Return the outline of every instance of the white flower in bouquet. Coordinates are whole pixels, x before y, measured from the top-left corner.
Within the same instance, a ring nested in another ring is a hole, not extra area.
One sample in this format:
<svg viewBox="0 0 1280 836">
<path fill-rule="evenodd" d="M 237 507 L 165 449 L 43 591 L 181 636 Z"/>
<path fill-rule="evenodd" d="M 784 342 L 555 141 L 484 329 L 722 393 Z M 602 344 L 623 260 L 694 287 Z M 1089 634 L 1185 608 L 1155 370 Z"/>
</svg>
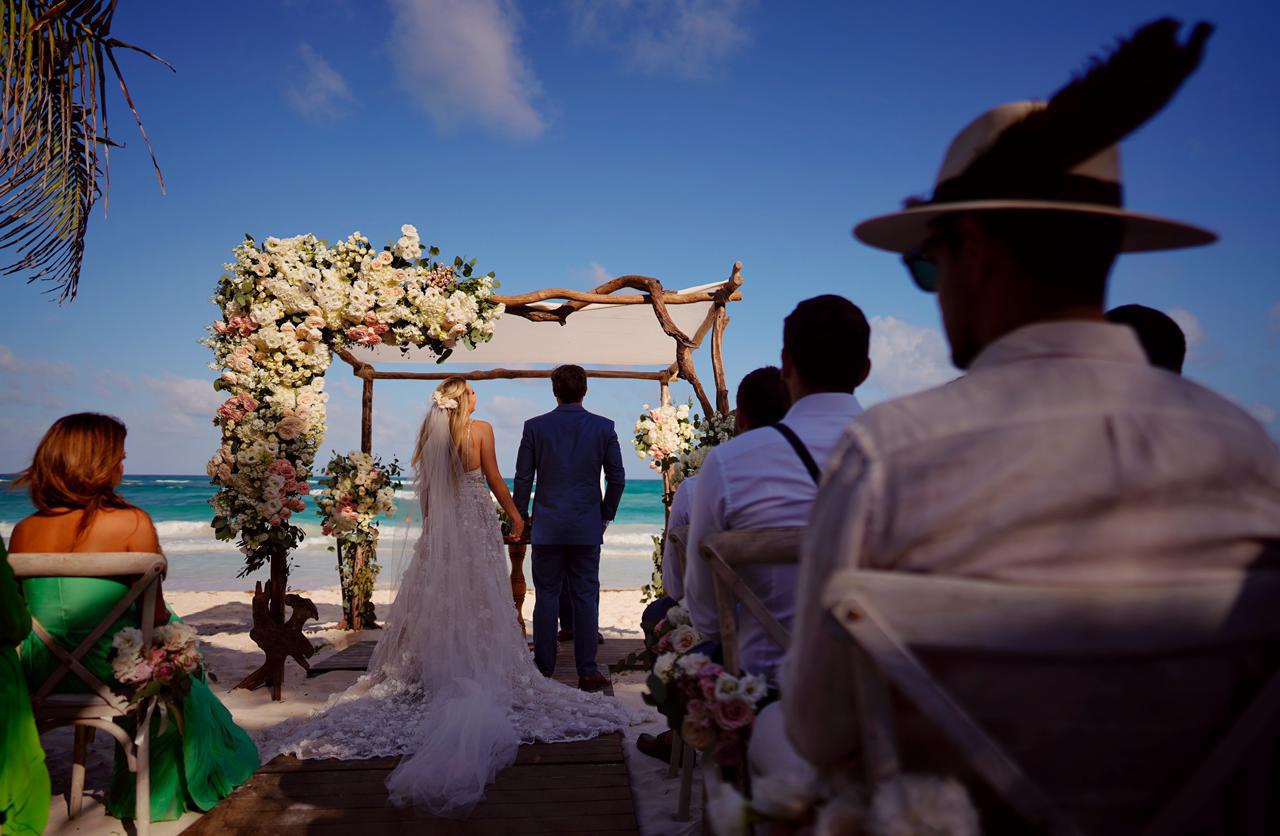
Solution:
<svg viewBox="0 0 1280 836">
<path fill-rule="evenodd" d="M 670 633 L 670 642 L 674 652 L 682 654 L 687 653 L 702 640 L 702 636 L 690 625 L 685 624 L 676 628 Z"/>
<path fill-rule="evenodd" d="M 746 673 L 739 681 L 741 697 L 745 699 L 754 706 L 768 694 L 767 680 L 761 676 Z"/>
<path fill-rule="evenodd" d="M 673 677 L 676 662 L 678 657 L 676 653 L 669 652 L 659 655 L 655 661 L 653 668 L 653 672 L 658 678 L 664 682 L 670 682 Z"/>
<path fill-rule="evenodd" d="M 817 782 L 812 774 L 799 774 L 782 770 L 778 770 L 765 775 L 752 776 L 751 785 L 751 808 L 772 820 L 795 821 L 805 816 L 813 805 L 818 795 Z"/>
<path fill-rule="evenodd" d="M 741 698 L 741 686 L 738 678 L 728 673 L 723 673 L 717 679 L 715 685 L 715 699 L 720 702 L 727 702 L 739 699 Z"/>
<path fill-rule="evenodd" d="M 977 813 L 964 787 L 954 779 L 920 775 L 907 775 L 900 779 L 901 792 L 905 798 L 905 809 L 899 809 L 894 794 L 881 787 L 874 795 L 865 825 L 866 832 L 875 836 L 919 836 L 939 834 L 943 836 L 978 836 L 980 832 Z"/>
<path fill-rule="evenodd" d="M 120 655 L 137 655 L 142 647 L 142 633 L 140 629 L 134 628 L 124 628 L 113 637 L 112 646 Z"/>
<path fill-rule="evenodd" d="M 689 653 L 680 657 L 677 662 L 677 667 L 683 676 L 692 677 L 697 676 L 702 667 L 711 662 L 710 658 L 704 654 L 700 653 Z"/>
<path fill-rule="evenodd" d="M 156 628 L 155 633 L 155 641 L 162 644 L 167 651 L 180 651 L 196 643 L 198 634 L 195 629 L 184 623 L 173 621 L 166 625 Z"/>
<path fill-rule="evenodd" d="M 748 829 L 748 806 L 746 801 L 733 785 L 718 779 L 705 781 L 707 794 L 706 817 L 714 836 L 746 836 Z"/>
<path fill-rule="evenodd" d="M 665 617 L 669 626 L 676 627 L 691 624 L 690 616 L 687 609 L 678 605 L 670 608 L 667 612 Z"/>
</svg>

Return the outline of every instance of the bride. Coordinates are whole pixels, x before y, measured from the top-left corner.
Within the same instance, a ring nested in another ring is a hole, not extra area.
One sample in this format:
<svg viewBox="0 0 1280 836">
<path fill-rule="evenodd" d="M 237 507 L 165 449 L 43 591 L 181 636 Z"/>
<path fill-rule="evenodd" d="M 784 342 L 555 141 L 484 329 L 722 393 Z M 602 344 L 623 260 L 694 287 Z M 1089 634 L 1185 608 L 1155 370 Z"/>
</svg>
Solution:
<svg viewBox="0 0 1280 836">
<path fill-rule="evenodd" d="M 423 807 L 438 815 L 464 816 L 480 799 L 498 771 L 514 762 L 520 743 L 577 741 L 620 730 L 634 719 L 622 704 L 601 694 L 588 694 L 543 677 L 535 667 L 515 617 L 502 538 L 489 490 L 513 521 L 517 537 L 524 526 L 497 467 L 492 426 L 472 418 L 476 393 L 464 379 L 455 377 L 440 383 L 421 427 L 414 456 L 415 479 L 424 525 L 401 581 L 367 674 L 316 712 L 272 729 L 263 742 L 263 754 L 283 753 L 305 758 L 355 759 L 404 755 L 386 783 L 393 803 Z"/>
</svg>

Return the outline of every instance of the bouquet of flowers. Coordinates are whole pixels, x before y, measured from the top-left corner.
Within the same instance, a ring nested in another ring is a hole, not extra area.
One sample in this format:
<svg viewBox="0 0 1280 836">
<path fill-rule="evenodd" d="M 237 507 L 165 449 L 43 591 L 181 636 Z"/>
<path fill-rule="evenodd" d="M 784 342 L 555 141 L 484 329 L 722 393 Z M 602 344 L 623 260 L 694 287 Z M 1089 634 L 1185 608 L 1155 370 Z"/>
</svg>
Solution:
<svg viewBox="0 0 1280 836">
<path fill-rule="evenodd" d="M 691 402 L 677 406 L 669 404 L 654 409 L 645 403 L 644 410 L 635 425 L 634 447 L 641 459 L 650 459 L 649 466 L 661 473 L 677 461 L 678 457 L 690 449 L 697 428 L 690 416 Z"/>
<path fill-rule="evenodd" d="M 672 496 L 680 484 L 699 470 L 712 448 L 734 437 L 736 433 L 736 412 L 732 411 L 724 414 L 714 413 L 710 417 L 694 416 L 693 423 L 697 437 L 690 449 L 678 455 L 671 469 L 669 483 Z M 671 498 L 666 500 L 670 504 Z"/>
<path fill-rule="evenodd" d="M 180 727 L 182 722 L 179 706 L 190 691 L 192 677 L 198 676 L 202 669 L 202 662 L 198 652 L 198 640 L 196 630 L 176 620 L 166 625 L 155 628 L 149 645 L 144 645 L 142 631 L 137 628 L 126 628 L 117 633 L 112 640 L 112 671 L 116 680 L 133 691 L 128 703 L 135 707 L 152 698 L 167 707 L 173 714 Z"/>
<path fill-rule="evenodd" d="M 395 460 L 387 464 L 367 453 L 352 451 L 345 455 L 336 455 L 325 467 L 325 478 L 321 480 L 324 487 L 316 498 L 324 533 L 351 544 L 376 546 L 378 538 L 377 518 L 382 515 L 393 517 L 396 511 L 394 492 L 401 487 L 401 469 Z"/>
</svg>

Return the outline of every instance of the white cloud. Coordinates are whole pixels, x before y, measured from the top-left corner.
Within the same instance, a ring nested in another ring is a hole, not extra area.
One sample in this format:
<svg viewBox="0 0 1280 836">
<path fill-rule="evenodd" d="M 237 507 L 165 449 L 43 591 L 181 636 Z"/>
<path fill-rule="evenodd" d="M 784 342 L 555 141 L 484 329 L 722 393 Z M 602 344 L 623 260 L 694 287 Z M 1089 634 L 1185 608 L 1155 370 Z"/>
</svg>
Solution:
<svg viewBox="0 0 1280 836">
<path fill-rule="evenodd" d="M 292 107 L 303 116 L 315 120 L 336 119 L 346 115 L 354 97 L 345 79 L 322 57 L 308 44 L 301 44 L 297 50 L 302 63 L 298 80 L 284 91 L 285 98 Z"/>
<path fill-rule="evenodd" d="M 1184 308 L 1174 308 L 1167 311 L 1168 316 L 1173 319 L 1184 333 L 1187 345 L 1187 359 L 1190 360 L 1194 357 L 1204 341 L 1205 331 L 1198 317 Z"/>
<path fill-rule="evenodd" d="M 34 360 L 16 355 L 8 346 L 0 344 L 0 372 L 39 378 L 41 384 L 51 382 L 69 384 L 72 380 L 74 370 L 70 364 L 54 361 Z"/>
<path fill-rule="evenodd" d="M 943 336 L 934 328 L 914 325 L 892 317 L 875 316 L 870 320 L 871 332 L 870 354 L 872 362 L 872 370 L 867 385 L 882 392 L 889 397 L 897 397 L 926 389 L 952 380 L 959 374 L 951 364 L 949 348 Z"/>
<path fill-rule="evenodd" d="M 1280 411 L 1268 404 L 1262 403 L 1257 403 L 1249 407 L 1248 411 L 1261 423 L 1265 426 L 1269 426 L 1275 423 L 1280 416 Z"/>
<path fill-rule="evenodd" d="M 751 34 L 741 19 L 751 4 L 749 0 L 570 0 L 571 25 L 577 39 L 621 51 L 632 66 L 645 73 L 703 79 L 714 74 L 736 53 L 751 42 Z"/>
<path fill-rule="evenodd" d="M 541 134 L 547 124 L 534 105 L 542 89 L 521 49 L 518 33 L 519 15 L 511 3 L 504 0 L 393 0 L 392 54 L 405 86 L 443 132 L 479 122 L 484 127 L 516 138 L 532 138 Z"/>
<path fill-rule="evenodd" d="M 521 430 L 525 421 L 537 414 L 537 408 L 533 402 L 527 399 L 498 395 L 485 399 L 482 392 L 478 392 L 479 399 L 479 414 L 483 417 L 488 417 L 498 433 L 505 431 L 515 433 Z"/>
<path fill-rule="evenodd" d="M 147 377 L 142 380 L 153 393 L 170 416 L 172 428 L 186 430 L 201 424 L 210 424 L 216 411 L 225 399 L 224 395 L 214 390 L 211 380 L 187 378 L 171 373 L 167 373 L 158 378 Z"/>
<path fill-rule="evenodd" d="M 592 262 L 589 266 L 589 273 L 593 284 L 597 286 L 606 283 L 614 278 L 613 274 L 600 264 L 596 262 Z"/>
</svg>

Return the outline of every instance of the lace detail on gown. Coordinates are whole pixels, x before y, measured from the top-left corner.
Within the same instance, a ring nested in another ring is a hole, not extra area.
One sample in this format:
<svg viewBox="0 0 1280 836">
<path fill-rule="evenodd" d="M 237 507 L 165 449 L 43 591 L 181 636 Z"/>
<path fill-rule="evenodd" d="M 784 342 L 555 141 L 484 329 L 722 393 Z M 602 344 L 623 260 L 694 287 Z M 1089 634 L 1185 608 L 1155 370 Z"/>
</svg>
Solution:
<svg viewBox="0 0 1280 836">
<path fill-rule="evenodd" d="M 359 759 L 395 755 L 406 756 L 387 781 L 393 802 L 425 807 L 438 815 L 463 815 L 480 800 L 498 771 L 514 762 L 519 743 L 577 741 L 616 731 L 641 720 L 618 701 L 600 694 L 586 693 L 545 678 L 537 671 L 513 612 L 506 556 L 488 487 L 477 469 L 462 475 L 450 498 L 453 519 L 432 520 L 424 508 L 426 523 L 391 607 L 367 674 L 310 716 L 289 721 L 268 731 L 261 741 L 264 763 L 279 752 L 305 758 Z"/>
</svg>

